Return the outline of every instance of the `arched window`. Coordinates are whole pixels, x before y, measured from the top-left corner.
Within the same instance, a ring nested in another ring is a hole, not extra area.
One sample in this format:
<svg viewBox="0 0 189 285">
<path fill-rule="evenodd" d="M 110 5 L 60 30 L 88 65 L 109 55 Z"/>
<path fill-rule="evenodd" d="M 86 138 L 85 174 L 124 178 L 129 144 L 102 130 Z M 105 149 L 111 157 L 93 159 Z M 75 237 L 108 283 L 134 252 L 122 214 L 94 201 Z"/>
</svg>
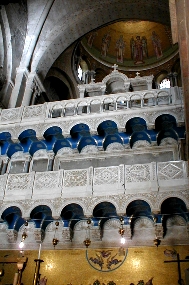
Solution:
<svg viewBox="0 0 189 285">
<path fill-rule="evenodd" d="M 164 78 L 160 83 L 159 88 L 161 89 L 166 88 L 170 88 L 170 80 L 168 78 Z"/>
<path fill-rule="evenodd" d="M 77 72 L 78 70 L 78 76 L 81 81 L 82 79 L 82 69 L 80 65 L 79 64 L 78 68 Z"/>
</svg>

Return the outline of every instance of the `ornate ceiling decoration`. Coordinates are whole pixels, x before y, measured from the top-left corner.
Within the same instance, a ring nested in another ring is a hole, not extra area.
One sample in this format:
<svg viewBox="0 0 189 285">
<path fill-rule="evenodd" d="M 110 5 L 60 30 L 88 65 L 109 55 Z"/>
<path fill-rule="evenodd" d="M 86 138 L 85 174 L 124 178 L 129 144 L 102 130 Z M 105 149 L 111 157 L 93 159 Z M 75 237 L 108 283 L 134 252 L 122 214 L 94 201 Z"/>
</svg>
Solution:
<svg viewBox="0 0 189 285">
<path fill-rule="evenodd" d="M 81 42 L 83 47 L 93 58 L 107 66 L 111 66 L 115 63 L 119 64 L 119 69 L 126 70 L 139 70 L 152 68 L 164 63 L 174 57 L 178 52 L 178 44 L 173 45 L 170 26 L 150 21 L 131 20 L 129 21 L 122 21 L 114 23 L 93 31 L 84 36 Z"/>
</svg>

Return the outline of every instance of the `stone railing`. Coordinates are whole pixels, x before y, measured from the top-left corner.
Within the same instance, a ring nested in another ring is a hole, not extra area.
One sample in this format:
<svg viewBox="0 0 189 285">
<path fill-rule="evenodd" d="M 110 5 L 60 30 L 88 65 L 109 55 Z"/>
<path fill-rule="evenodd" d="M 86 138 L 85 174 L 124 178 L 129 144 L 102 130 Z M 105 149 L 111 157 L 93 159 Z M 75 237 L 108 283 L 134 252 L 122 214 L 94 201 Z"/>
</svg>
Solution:
<svg viewBox="0 0 189 285">
<path fill-rule="evenodd" d="M 5 174 L 0 176 L 0 199 L 6 202 L 20 200 L 28 200 L 51 199 L 52 191 L 53 188 L 53 198 L 75 198 L 80 197 L 127 194 L 147 193 L 173 191 L 183 190 L 188 187 L 187 162 L 183 161 L 169 162 L 154 162 L 147 164 L 123 165 L 115 166 L 80 169 L 52 171 L 46 172 L 35 172 L 19 174 Z"/>
<path fill-rule="evenodd" d="M 118 111 L 124 109 L 128 109 L 148 107 L 164 105 L 174 105 L 182 103 L 180 89 L 178 88 L 170 88 L 172 89 L 157 90 L 159 89 L 154 90 L 140 91 L 130 92 L 115 94 L 99 96 L 92 97 L 86 98 L 74 99 L 67 101 L 54 102 L 48 103 L 47 109 L 47 114 L 49 118 L 53 118 L 70 116 L 77 115 L 96 113 L 102 113 L 108 111 Z"/>
<path fill-rule="evenodd" d="M 171 105 L 181 105 L 182 101 L 180 88 L 176 87 L 172 87 L 174 88 L 161 90 L 156 89 L 144 91 L 139 91 L 99 96 L 87 98 L 72 99 L 70 100 L 45 103 L 41 105 L 37 105 L 22 107 L 7 109 L 2 109 L 0 116 L 0 124 L 19 123 L 34 120 L 43 121 L 47 121 L 51 118 L 56 118 L 74 116 L 86 114 L 101 113 L 109 111 L 119 111 L 127 109 L 135 109 L 158 106 Z"/>
</svg>

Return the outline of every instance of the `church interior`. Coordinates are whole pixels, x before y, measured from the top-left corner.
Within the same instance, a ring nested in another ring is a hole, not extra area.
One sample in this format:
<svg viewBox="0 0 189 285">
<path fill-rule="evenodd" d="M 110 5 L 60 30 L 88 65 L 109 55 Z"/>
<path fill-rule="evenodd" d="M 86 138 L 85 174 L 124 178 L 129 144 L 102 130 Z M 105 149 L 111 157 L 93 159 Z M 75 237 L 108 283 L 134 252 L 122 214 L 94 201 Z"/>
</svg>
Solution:
<svg viewBox="0 0 189 285">
<path fill-rule="evenodd" d="M 189 0 L 184 0 L 0 0 L 0 229 L 0 285 L 49 285 L 55 282 L 59 285 L 175 285 L 189 285 L 189 177 L 188 173 L 189 147 Z"/>
</svg>

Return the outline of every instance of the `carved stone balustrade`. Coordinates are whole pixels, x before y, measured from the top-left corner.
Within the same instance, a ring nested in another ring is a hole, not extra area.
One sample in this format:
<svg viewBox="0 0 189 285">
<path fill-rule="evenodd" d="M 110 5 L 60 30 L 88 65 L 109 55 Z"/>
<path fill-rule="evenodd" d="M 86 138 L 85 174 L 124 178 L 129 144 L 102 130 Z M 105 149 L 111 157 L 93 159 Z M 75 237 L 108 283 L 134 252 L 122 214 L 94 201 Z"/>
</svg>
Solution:
<svg viewBox="0 0 189 285">
<path fill-rule="evenodd" d="M 102 167 L 94 168 L 93 185 L 93 194 L 96 196 L 103 195 L 107 195 L 108 191 L 108 195 L 115 194 L 115 188 L 118 195 L 119 194 L 124 193 L 124 165 L 120 165 L 118 166 Z"/>
<path fill-rule="evenodd" d="M 142 91 L 129 92 L 84 98 L 73 99 L 64 101 L 60 101 L 45 103 L 41 105 L 36 105 L 2 110 L 0 116 L 0 132 L 7 131 L 7 126 L 9 123 L 9 132 L 11 133 L 12 139 L 17 139 L 20 133 L 28 128 L 31 128 L 36 131 L 37 137 L 42 137 L 45 130 L 49 127 L 56 125 L 60 126 L 64 130 L 64 134 L 68 135 L 73 125 L 79 122 L 84 122 L 89 125 L 91 131 L 96 132 L 97 127 L 104 119 L 104 112 L 106 112 L 106 118 L 110 120 L 116 120 L 119 129 L 125 128 L 125 122 L 133 117 L 141 117 L 145 119 L 149 129 L 153 128 L 156 117 L 166 112 L 168 112 L 176 118 L 178 126 L 184 124 L 184 116 L 182 95 L 181 88 L 173 87 L 172 88 L 163 90 L 154 89 Z"/>
<path fill-rule="evenodd" d="M 187 168 L 188 164 L 184 161 L 172 161 L 170 162 L 162 162 L 157 164 L 158 182 L 159 186 L 159 190 L 164 192 L 176 187 L 182 186 L 183 185 L 187 185 L 188 181 L 187 172 L 188 174 Z"/>
<path fill-rule="evenodd" d="M 62 170 L 58 171 L 54 171 L 42 172 L 36 172 L 35 175 L 33 189 L 33 194 L 32 198 L 35 199 L 41 199 L 49 197 L 51 197 L 53 190 L 53 197 L 56 198 L 60 197 L 61 196 L 62 186 L 62 176 L 63 178 Z"/>
<path fill-rule="evenodd" d="M 93 169 L 94 168 L 90 167 L 87 169 L 67 170 L 64 171 L 63 184 L 63 194 L 62 192 L 63 197 L 72 197 L 91 196 L 92 194 L 92 184 L 93 180 L 92 175 Z"/>
<path fill-rule="evenodd" d="M 7 177 L 6 186 L 4 190 L 5 190 L 5 193 L 4 200 L 7 201 L 21 200 L 30 199 L 32 198 L 33 185 L 34 177 L 34 172 L 30 173 L 18 174 L 9 174 Z"/>
<path fill-rule="evenodd" d="M 73 198 L 77 199 L 77 197 L 95 197 L 111 195 L 133 195 L 143 193 L 147 193 L 151 194 L 160 192 L 165 193 L 169 190 L 173 191 L 186 190 L 189 182 L 189 179 L 187 175 L 187 162 L 183 161 L 176 161 L 174 162 L 162 162 L 145 164 L 113 166 L 105 167 L 90 167 L 86 169 L 65 170 L 41 172 L 35 172 L 20 174 L 5 174 L 0 176 L 1 182 L 0 197 L 4 202 L 22 200 L 34 200 L 32 201 L 43 199 L 51 200 L 51 194 L 53 191 L 53 198 Z"/>
</svg>

